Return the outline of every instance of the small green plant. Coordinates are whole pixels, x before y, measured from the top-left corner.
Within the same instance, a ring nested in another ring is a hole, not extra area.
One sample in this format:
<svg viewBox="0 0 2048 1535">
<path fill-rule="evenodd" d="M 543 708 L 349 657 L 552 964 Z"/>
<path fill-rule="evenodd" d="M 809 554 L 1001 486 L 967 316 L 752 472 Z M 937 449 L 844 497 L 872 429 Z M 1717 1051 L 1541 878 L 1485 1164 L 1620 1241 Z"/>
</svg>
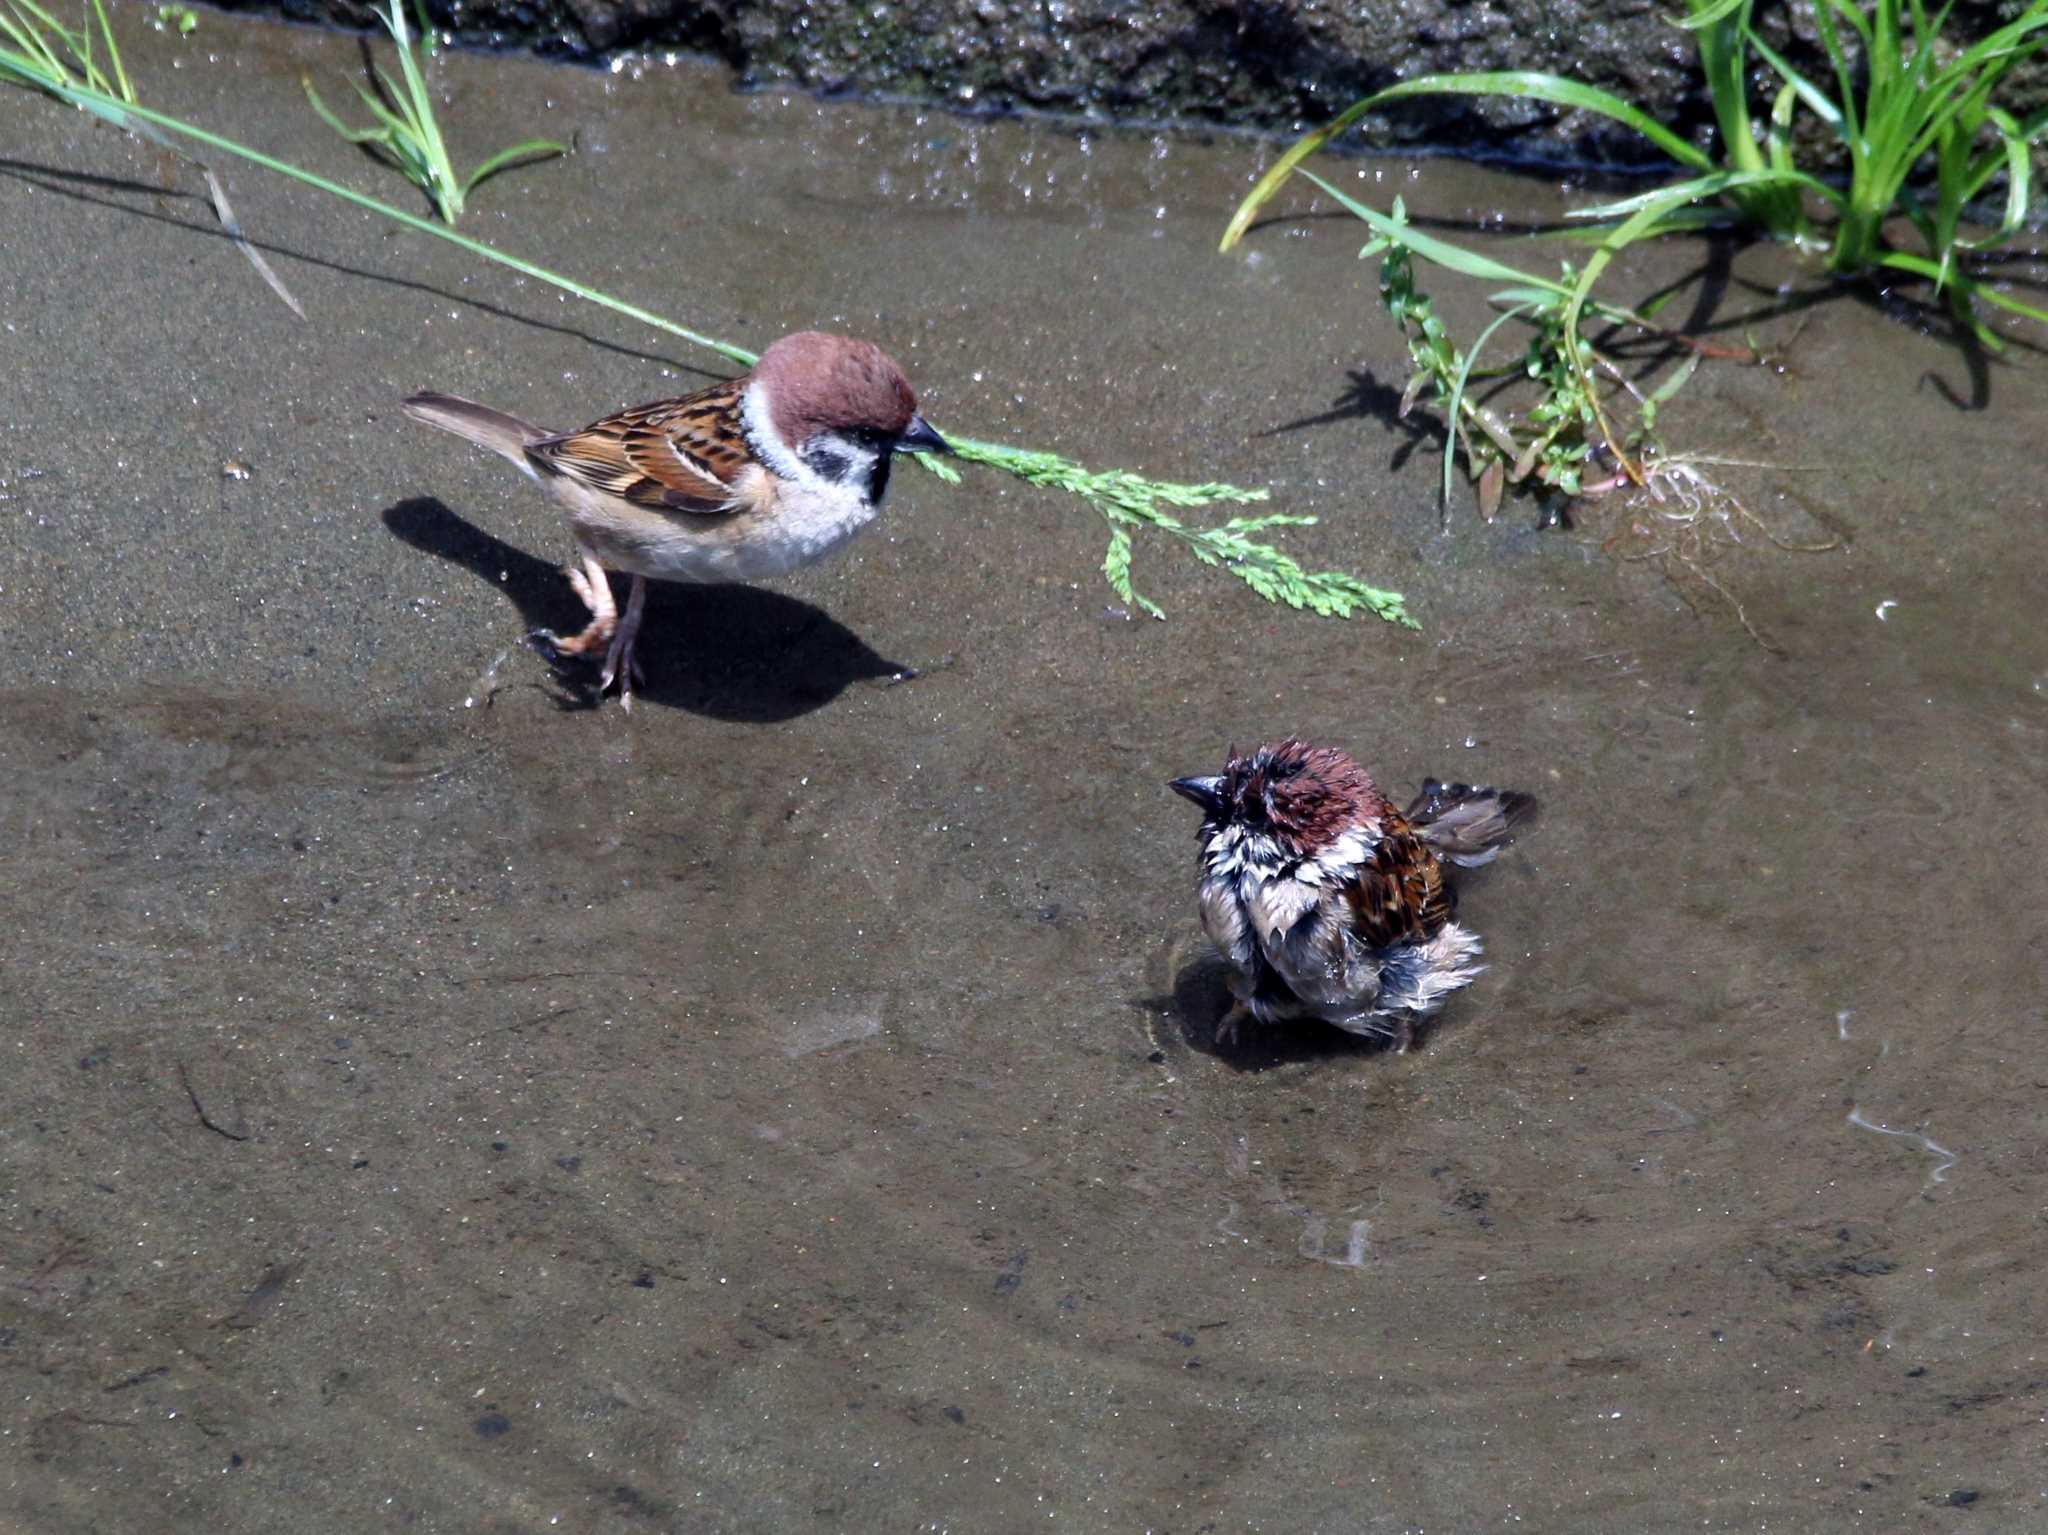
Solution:
<svg viewBox="0 0 2048 1535">
<path fill-rule="evenodd" d="M 1813 0 L 1813 20 L 1835 76 L 1838 95 L 1832 98 L 1751 31 L 1748 40 L 1804 105 L 1841 139 L 1850 161 L 1847 192 L 1807 177 L 1804 188 L 1832 204 L 1838 216 L 1827 260 L 1830 272 L 1853 276 L 1883 265 L 1923 272 L 1924 261 L 1898 261 L 1882 239 L 1882 224 L 1897 210 L 1909 214 L 1944 279 L 1953 277 L 1964 300 L 1980 297 L 2044 320 L 2048 314 L 2020 305 L 1953 271 L 1957 250 L 1972 248 L 1957 237 L 1961 213 L 2001 168 L 2008 173 L 2007 213 L 2002 225 L 1981 247 L 2002 242 L 2024 223 L 2029 202 L 2030 143 L 2048 130 L 2048 109 L 2020 122 L 1989 99 L 2013 68 L 2048 45 L 2048 0 L 2035 0 L 2016 18 L 1968 46 L 1956 49 L 1940 36 L 1948 5 L 1930 19 L 1922 0 L 1879 0 L 1868 14 L 1848 0 Z M 1935 155 L 1936 209 L 1928 213 L 1906 183 L 1928 154 Z"/>
<path fill-rule="evenodd" d="M 154 23 L 157 30 L 174 30 L 180 37 L 189 36 L 196 31 L 198 24 L 197 14 L 189 6 L 181 4 L 164 4 L 158 6 Z"/>
<path fill-rule="evenodd" d="M 550 140 L 532 139 L 502 150 L 483 161 L 466 178 L 458 176 L 448 153 L 420 61 L 425 47 L 413 39 L 400 0 L 389 0 L 387 10 L 376 13 L 396 46 L 403 89 L 396 88 L 373 64 L 370 70 L 375 89 L 358 81 L 356 91 L 377 121 L 374 127 L 352 130 L 325 106 L 308 77 L 301 80 L 304 90 L 315 111 L 340 136 L 382 156 L 425 194 L 443 221 L 451 226 L 459 220 L 469 194 L 484 180 L 515 165 L 567 154 L 567 147 Z"/>
<path fill-rule="evenodd" d="M 1697 176 L 1685 185 L 1701 189 L 1715 173 L 1727 177 L 1714 193 L 1674 200 L 1659 220 L 1637 226 L 1637 239 L 1715 218 L 1717 202 L 1772 235 L 1804 245 L 1814 237 L 1806 211 L 1809 197 L 1835 213 L 1825 266 L 1840 277 L 1886 268 L 1932 278 L 1947 290 L 1958 318 L 1989 348 L 2001 345 L 1975 311 L 1979 300 L 2048 323 L 2048 311 L 2012 298 L 1965 270 L 1960 258 L 2001 244 L 2024 226 L 2031 200 L 2029 146 L 2048 133 L 2048 109 L 2020 121 L 1990 99 L 2013 68 L 2048 45 L 2048 0 L 2031 0 L 2019 16 L 1966 47 L 1956 48 L 1940 36 L 1949 5 L 1930 16 L 1922 0 L 1877 0 L 1867 8 L 1847 0 L 1812 0 L 1811 11 L 1840 93 L 1832 98 L 1756 34 L 1750 24 L 1751 0 L 1689 0 L 1689 15 L 1678 24 L 1693 32 L 1720 131 L 1721 163 L 1622 99 L 1577 81 L 1529 72 L 1437 75 L 1408 80 L 1363 99 L 1289 148 L 1239 205 L 1221 240 L 1226 251 L 1243 236 L 1256 214 L 1301 163 L 1368 113 L 1405 99 L 1428 95 L 1495 95 L 1544 100 L 1603 116 L 1627 126 Z M 1796 110 L 1808 109 L 1842 141 L 1850 160 L 1846 190 L 1794 164 L 1790 148 Z M 2007 176 L 2006 212 L 1996 232 L 1973 243 L 1960 236 L 1962 214 L 2002 170 Z M 1752 52 L 1781 78 L 1760 144 L 1747 93 Z M 1905 212 L 1928 247 L 1925 255 L 1886 246 L 1881 227 L 1893 212 Z M 1907 179 L 1925 162 L 1932 165 L 1936 193 L 1931 209 L 1912 193 Z M 1586 217 L 1615 216 L 1613 208 L 1583 211 Z"/>
<path fill-rule="evenodd" d="M 1082 497 L 1109 524 L 1111 540 L 1103 571 L 1119 595 L 1157 617 L 1161 609 L 1135 592 L 1130 583 L 1131 534 L 1142 529 L 1158 530 L 1183 542 L 1200 562 L 1226 568 L 1262 596 L 1325 616 L 1350 616 L 1364 611 L 1414 628 L 1400 593 L 1375 588 L 1348 573 L 1307 571 L 1284 552 L 1249 535 L 1271 526 L 1307 524 L 1315 519 L 1288 513 L 1230 519 L 1219 527 L 1191 528 L 1166 509 L 1265 500 L 1267 491 L 1219 484 L 1187 484 L 1150 480 L 1122 471 L 1094 471 L 1063 457 L 947 433 L 958 457 Z M 753 352 L 686 327 L 472 238 L 185 121 L 117 98 L 91 85 L 35 69 L 24 56 L 0 46 L 0 79 L 14 78 L 61 101 L 93 111 L 119 126 L 154 135 L 170 132 L 315 188 L 359 207 L 746 366 L 757 360 Z M 920 461 L 943 478 L 957 482 L 957 472 L 940 460 L 920 454 Z"/>
<path fill-rule="evenodd" d="M 1745 631 L 1767 651 L 1780 648 L 1750 621 L 1739 598 L 1709 569 L 1723 548 L 1741 544 L 1746 529 L 1782 549 L 1821 553 L 1836 543 L 1788 544 L 1708 475 L 1706 466 L 1736 462 L 1708 455 L 1667 452 L 1656 433 L 1660 407 L 1682 388 L 1706 356 L 1761 361 L 1754 349 L 1717 346 L 1663 330 L 1646 315 L 1593 298 L 1592 287 L 1617 252 L 1688 205 L 1783 184 L 1781 174 L 1768 170 L 1717 173 L 1589 213 L 1615 221 L 1581 269 L 1565 263 L 1557 280 L 1529 274 L 1412 226 L 1400 198 L 1383 214 L 1306 171 L 1298 171 L 1373 231 L 1359 255 L 1380 257 L 1380 300 L 1403 334 L 1415 369 L 1403 390 L 1396 415 L 1404 418 L 1426 397 L 1443 408 L 1447 422 L 1441 500 L 1448 517 L 1457 455 L 1462 450 L 1481 513 L 1491 521 L 1508 486 L 1534 482 L 1579 506 L 1632 489 L 1644 495 L 1602 547 L 1629 561 L 1652 561 L 1690 606 L 1697 591 L 1723 600 Z M 1467 352 L 1457 344 L 1414 276 L 1417 257 L 1441 269 L 1500 286 L 1489 297 L 1499 311 Z M 1648 390 L 1586 333 L 1593 320 L 1623 331 L 1645 331 L 1661 345 L 1688 354 Z M 1497 332 L 1516 321 L 1530 333 L 1519 362 L 1480 368 L 1477 359 Z M 1501 397 L 1530 401 L 1517 410 L 1476 396 L 1480 381 L 1499 381 Z"/>
<path fill-rule="evenodd" d="M 1557 280 L 1531 274 L 1413 227 L 1399 198 L 1387 214 L 1361 203 L 1309 171 L 1301 174 L 1374 231 L 1359 255 L 1381 257 L 1380 297 L 1404 335 L 1416 370 L 1403 390 L 1399 413 L 1404 417 L 1426 392 L 1447 411 L 1447 437 L 1441 501 L 1448 514 L 1456 453 L 1462 447 L 1483 515 L 1491 519 L 1507 486 L 1530 480 L 1572 496 L 1581 491 L 1581 467 L 1592 453 L 1610 455 L 1626 477 L 1645 480 L 1644 448 L 1654 456 L 1656 411 L 1687 381 L 1706 347 L 1661 330 L 1648 316 L 1595 299 L 1591 290 L 1615 255 L 1678 208 L 1735 191 L 1771 185 L 1774 172 L 1715 172 L 1654 194 L 1589 212 L 1619 220 L 1579 269 L 1566 264 Z M 1488 296 L 1500 312 L 1466 352 L 1457 345 L 1414 278 L 1415 257 L 1457 274 L 1501 286 Z M 1650 332 L 1690 350 L 1687 360 L 1652 391 L 1645 392 L 1585 334 L 1588 319 Z M 1519 415 L 1505 416 L 1474 396 L 1473 381 L 1503 377 L 1506 368 L 1478 369 L 1477 358 L 1500 328 L 1518 320 L 1531 329 L 1518 372 L 1537 385 L 1535 402 Z"/>
</svg>

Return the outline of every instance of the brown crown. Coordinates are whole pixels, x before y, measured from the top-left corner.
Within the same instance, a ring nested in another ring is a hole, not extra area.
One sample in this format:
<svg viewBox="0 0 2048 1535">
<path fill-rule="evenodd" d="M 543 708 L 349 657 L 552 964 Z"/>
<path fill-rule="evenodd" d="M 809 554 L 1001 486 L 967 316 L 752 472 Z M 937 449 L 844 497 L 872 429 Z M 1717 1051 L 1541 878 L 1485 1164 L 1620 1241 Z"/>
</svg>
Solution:
<svg viewBox="0 0 2048 1535">
<path fill-rule="evenodd" d="M 871 430 L 893 437 L 905 431 L 916 412 L 916 398 L 901 368 L 877 344 L 829 333 L 809 331 L 786 336 L 767 348 L 755 366 L 752 376 L 766 388 L 775 426 L 786 442 L 799 447 L 821 431 Z"/>
<path fill-rule="evenodd" d="M 1330 746 L 1316 746 L 1291 738 L 1261 747 L 1246 756 L 1233 753 L 1225 769 L 1221 791 L 1229 813 L 1243 824 L 1266 831 L 1299 850 L 1319 847 L 1360 822 L 1382 816 L 1392 808 L 1367 772 L 1344 750 Z"/>
</svg>

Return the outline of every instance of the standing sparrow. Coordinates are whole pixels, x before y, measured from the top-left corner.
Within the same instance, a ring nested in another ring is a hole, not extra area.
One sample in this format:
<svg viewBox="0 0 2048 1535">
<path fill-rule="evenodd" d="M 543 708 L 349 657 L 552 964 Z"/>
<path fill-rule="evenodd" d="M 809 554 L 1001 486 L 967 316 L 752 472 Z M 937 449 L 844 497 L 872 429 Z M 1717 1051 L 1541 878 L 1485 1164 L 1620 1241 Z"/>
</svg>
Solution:
<svg viewBox="0 0 2048 1535">
<path fill-rule="evenodd" d="M 1404 815 L 1343 750 L 1288 739 L 1240 757 L 1234 749 L 1222 775 L 1176 779 L 1170 786 L 1203 809 L 1198 900 L 1204 927 L 1233 969 L 1229 986 L 1237 1002 L 1216 1033 L 1227 1044 L 1244 1013 L 1263 1024 L 1309 1016 L 1405 1050 L 1414 1040 L 1416 1023 L 1478 974 L 1479 937 L 1455 922 L 1442 860 L 1472 867 L 1487 863 L 1536 804 L 1528 794 L 1429 780 Z"/>
<path fill-rule="evenodd" d="M 592 614 L 584 630 L 564 640 L 543 629 L 529 636 L 552 655 L 603 656 L 600 693 L 618 682 L 625 707 L 639 673 L 633 654 L 649 577 L 686 581 L 750 580 L 782 573 L 833 553 L 876 516 L 886 488 L 893 452 L 950 452 L 944 441 L 917 413 L 915 395 L 898 365 L 874 343 L 826 333 L 800 331 L 772 344 L 748 373 L 683 397 L 626 409 L 575 432 L 553 433 L 510 415 L 452 396 L 424 391 L 405 400 L 406 414 L 506 457 L 544 488 L 567 515 L 580 559 L 565 574 Z M 622 616 L 614 605 L 606 571 L 630 572 L 634 581 Z"/>
</svg>

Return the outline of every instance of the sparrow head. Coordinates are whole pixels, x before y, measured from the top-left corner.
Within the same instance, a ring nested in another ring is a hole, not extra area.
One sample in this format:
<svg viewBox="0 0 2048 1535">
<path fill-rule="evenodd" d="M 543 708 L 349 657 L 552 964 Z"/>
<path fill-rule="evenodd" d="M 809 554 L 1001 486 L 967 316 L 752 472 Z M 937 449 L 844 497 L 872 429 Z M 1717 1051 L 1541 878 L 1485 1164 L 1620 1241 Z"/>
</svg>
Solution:
<svg viewBox="0 0 2048 1535">
<path fill-rule="evenodd" d="M 898 364 L 875 343 L 828 333 L 808 331 L 782 337 L 763 353 L 750 375 L 770 425 L 785 446 L 817 477 L 837 485 L 861 485 L 870 502 L 879 502 L 886 485 L 890 455 L 896 451 L 951 452 L 946 442 L 918 415 L 915 394 Z"/>
<path fill-rule="evenodd" d="M 1204 810 L 1204 839 L 1234 828 L 1243 836 L 1267 839 L 1290 858 L 1311 855 L 1333 843 L 1343 832 L 1379 818 L 1387 802 L 1369 775 L 1349 754 L 1336 747 L 1312 746 L 1292 737 L 1240 755 L 1234 747 L 1221 775 L 1176 779 L 1169 786 Z"/>
</svg>

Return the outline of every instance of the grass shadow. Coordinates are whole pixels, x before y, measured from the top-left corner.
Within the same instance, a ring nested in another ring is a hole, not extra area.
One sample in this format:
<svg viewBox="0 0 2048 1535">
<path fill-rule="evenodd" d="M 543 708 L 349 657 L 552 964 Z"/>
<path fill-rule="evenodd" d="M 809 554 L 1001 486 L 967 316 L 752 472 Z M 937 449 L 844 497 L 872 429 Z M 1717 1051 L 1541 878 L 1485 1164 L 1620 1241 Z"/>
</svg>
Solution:
<svg viewBox="0 0 2048 1535">
<path fill-rule="evenodd" d="M 219 226 L 203 194 L 178 187 L 52 167 L 0 157 L 0 174 L 40 191 L 166 225 L 235 249 L 232 237 Z M 523 314 L 467 293 L 448 290 L 426 282 L 363 269 L 253 236 L 244 228 L 245 243 L 267 254 L 331 272 L 421 294 L 538 331 L 568 337 L 617 356 L 715 380 L 726 375 L 697 363 L 621 344 L 574 326 Z M 169 205 L 186 202 L 201 211 L 196 218 L 182 218 L 169 210 Z M 157 206 L 140 206 L 126 197 L 91 195 L 95 192 L 120 193 L 147 199 Z M 176 165 L 169 155 L 163 156 L 167 165 Z"/>
</svg>

